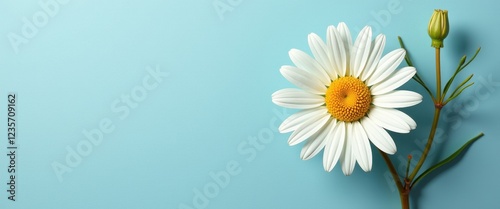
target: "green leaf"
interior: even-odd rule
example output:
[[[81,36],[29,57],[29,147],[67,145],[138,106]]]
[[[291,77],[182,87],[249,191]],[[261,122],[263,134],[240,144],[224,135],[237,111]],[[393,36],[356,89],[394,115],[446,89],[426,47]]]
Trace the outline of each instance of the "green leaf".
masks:
[[[449,88],[453,82],[455,78],[459,72],[464,63],[464,62],[466,58],[465,54],[460,61],[459,64],[454,72],[454,74],[452,76],[447,82],[444,88],[443,93],[443,97],[445,97],[449,89]]]
[[[445,86],[444,89],[443,93],[443,97],[445,97],[447,93],[457,74],[460,72],[472,62],[477,56],[481,49],[480,46],[476,51],[472,58],[466,63],[464,65],[465,59],[466,61],[466,56],[464,55],[461,59],[458,66],[453,75],[448,81]],[[453,95],[449,97],[453,97]],[[449,101],[451,100],[450,98]]]
[[[452,93],[450,97],[450,98],[452,97],[454,98],[455,97],[459,95],[455,95],[460,89],[460,93],[464,90],[461,90],[462,89],[463,86],[467,84],[468,81],[470,81],[474,74],[472,74],[468,76],[465,80],[460,83]],[[471,85],[470,83],[469,86]]]
[[[452,94],[444,103],[445,104],[449,102],[457,97],[466,89],[474,84],[473,82],[461,88],[457,88]],[[462,84],[461,86],[463,86]]]
[[[470,81],[470,80],[473,76],[475,74],[473,74],[469,75],[466,79],[463,79],[465,80],[461,82],[457,87],[457,88],[461,88],[463,86],[469,81]]]
[[[406,50],[405,61],[407,62],[408,66],[413,66],[413,64],[409,56],[408,50],[406,48],[401,37],[399,36],[398,35],[398,40],[401,47],[402,48]]]
[[[428,93],[433,100],[435,100],[435,98],[434,96],[423,80],[419,77],[418,72],[414,75],[413,79],[423,87]],[[407,50],[401,37],[399,36],[398,35],[398,40],[401,47],[401,48],[405,49],[406,53],[404,58],[408,66],[410,66],[414,67],[409,55],[409,51]]]
[[[458,70],[459,72],[469,65],[476,57],[480,51],[481,50],[480,46],[476,51],[473,57],[465,64]]]
[[[462,152],[474,142],[483,136],[485,135],[482,133],[479,134],[471,139],[467,142],[465,144],[452,154],[450,156],[431,167],[425,171],[414,180],[411,186],[412,187],[413,187],[424,177],[433,171],[442,166],[450,162],[460,155]]]
[[[419,73],[416,73],[413,78],[417,83],[418,83],[426,90],[433,100],[434,100],[434,97],[432,93],[429,88],[425,85],[424,81],[422,80],[418,74]]]

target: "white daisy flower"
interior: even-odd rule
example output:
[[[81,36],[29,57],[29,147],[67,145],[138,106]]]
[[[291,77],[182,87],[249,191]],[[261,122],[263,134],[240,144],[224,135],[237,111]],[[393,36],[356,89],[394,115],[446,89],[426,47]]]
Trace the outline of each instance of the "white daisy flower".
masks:
[[[359,34],[353,45],[350,32],[346,24],[340,23],[337,28],[329,26],[327,30],[327,39],[326,44],[318,35],[311,33],[308,37],[308,41],[313,57],[300,50],[294,49],[290,50],[289,55],[295,66],[283,66],[280,70],[282,76],[301,89],[288,88],[279,90],[272,95],[272,101],[281,107],[300,109],[300,111],[287,118],[278,128],[281,133],[293,132],[287,141],[291,145],[295,145],[307,140],[301,152],[301,158],[305,160],[312,158],[324,148],[323,159],[323,166],[326,171],[331,171],[340,159],[344,175],[349,175],[353,172],[356,161],[365,172],[370,171],[372,167],[372,154],[370,142],[383,152],[393,155],[396,151],[396,146],[393,140],[386,130],[401,133],[407,133],[416,127],[415,121],[406,114],[396,109],[416,105],[422,101],[422,96],[416,92],[401,90],[395,90],[413,77],[416,72],[415,67],[405,67],[396,71],[406,53],[404,49],[397,49],[381,57],[385,44],[385,37],[382,33],[372,40],[372,32],[370,27],[366,26]]]

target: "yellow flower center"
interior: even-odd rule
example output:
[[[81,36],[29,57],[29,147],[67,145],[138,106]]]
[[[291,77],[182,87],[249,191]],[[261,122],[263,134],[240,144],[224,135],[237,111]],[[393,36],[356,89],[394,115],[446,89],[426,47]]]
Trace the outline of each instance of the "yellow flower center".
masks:
[[[338,120],[343,121],[349,122],[356,121],[364,117],[369,110],[372,101],[371,94],[370,90],[367,85],[360,80],[356,78],[352,77],[342,77],[332,81],[326,92],[325,99],[325,103],[329,113]]]

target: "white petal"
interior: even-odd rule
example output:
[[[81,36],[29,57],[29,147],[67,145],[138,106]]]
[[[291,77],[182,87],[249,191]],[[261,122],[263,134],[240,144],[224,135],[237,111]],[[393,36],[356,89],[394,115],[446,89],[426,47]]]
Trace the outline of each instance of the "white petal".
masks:
[[[398,91],[394,91],[381,95],[377,95],[373,97],[373,104],[380,107],[393,108],[402,108],[412,106],[417,104],[421,102],[422,100],[422,96],[416,92],[403,90],[396,90]]]
[[[396,71],[390,76],[385,80],[372,86],[370,89],[372,93],[372,95],[379,95],[387,93],[396,89],[404,84],[414,76],[417,70],[413,67],[405,67],[400,70]]]
[[[360,80],[365,81],[373,73],[377,66],[384,49],[386,40],[385,35],[381,34],[376,37],[376,38],[374,42],[372,42],[372,45],[369,59],[368,60],[366,66],[361,75]]]
[[[405,123],[409,125],[412,130],[416,128],[417,126],[416,122],[409,116],[405,113],[399,110],[395,109],[387,109],[387,112],[398,118],[402,119]]]
[[[357,121],[352,123],[353,125],[353,135],[354,147],[355,145],[354,149],[353,147],[356,158],[356,159],[361,168],[366,172],[371,171],[372,167],[372,153],[368,137],[365,130],[364,130],[362,125]]]
[[[293,49],[289,51],[289,55],[293,63],[298,67],[311,73],[325,85],[330,85],[330,79],[328,75],[321,65],[314,59],[302,51],[295,49]]]
[[[311,51],[313,54],[315,59],[320,63],[323,68],[327,73],[329,75],[330,79],[338,77],[336,73],[333,69],[330,57],[330,53],[328,49],[326,44],[323,41],[317,34],[313,33],[310,33],[308,37],[308,41]]]
[[[388,154],[392,154],[396,153],[397,149],[395,144],[391,136],[381,127],[374,122],[368,117],[364,117],[361,121],[361,123],[367,134],[371,142],[379,149],[384,152]]]
[[[371,119],[378,125],[388,130],[399,133],[408,133],[412,129],[411,128],[404,120],[400,118],[396,115],[393,112],[394,109],[386,108],[374,107],[369,111],[368,116]]]
[[[383,57],[382,57],[373,73],[367,80],[367,86],[371,86],[380,82],[386,79],[400,64],[404,58],[406,53],[404,49],[397,49],[393,51],[392,51]]]
[[[350,63],[350,56],[352,44],[352,39],[351,34],[348,27],[347,26],[344,22],[342,22],[337,26],[337,30],[340,37],[343,43],[345,49],[346,58],[345,56],[346,64],[349,63]],[[346,71],[344,71],[344,74],[340,74],[341,77],[346,75]],[[347,65],[346,68],[347,70]]]
[[[370,54],[372,33],[371,29],[369,26],[365,26],[359,34],[356,40],[352,49],[351,55],[350,66],[350,74],[354,77],[358,78],[363,70],[364,70],[365,66]]]
[[[331,115],[328,113],[326,113],[322,115],[321,114],[315,115],[298,127],[291,135],[288,141],[289,145],[293,146],[300,143],[308,138],[314,134],[324,126],[326,122],[330,119]]]
[[[320,106],[324,104],[324,97],[307,92],[303,90],[297,89],[293,89],[289,88],[287,89],[283,89],[279,90],[272,94],[272,99],[273,103],[283,107],[290,108],[301,109],[305,109],[312,108]]]
[[[333,128],[327,137],[327,143],[325,146],[325,148],[323,156],[323,164],[325,171],[326,171],[330,172],[335,166],[343,152],[344,148],[344,143],[346,139],[346,132],[345,123],[343,122],[337,122],[337,124]]]
[[[294,131],[303,123],[316,115],[322,115],[326,113],[327,109],[324,107],[320,106],[315,108],[302,110],[298,112],[293,114],[283,121],[279,128],[280,133],[287,133],[293,131]]]
[[[282,66],[280,69],[281,74],[289,81],[298,87],[307,91],[311,93],[318,94],[320,95],[325,94],[327,87],[321,83],[315,76],[308,72],[299,68],[291,66]]]
[[[308,139],[307,143],[304,146],[301,151],[300,157],[304,160],[308,160],[310,159],[319,153],[324,147],[330,137],[330,133],[331,133],[336,124],[336,119],[332,118],[331,117],[324,127]]]
[[[331,77],[332,80],[335,80],[337,75],[339,75],[344,76],[346,71],[346,49],[344,45],[343,41],[337,30],[334,26],[329,26],[327,30],[327,47],[329,51],[330,56],[330,60],[331,60],[333,65],[333,69],[336,73],[335,77]]]
[[[341,156],[342,168],[343,173],[347,176],[352,174],[352,173],[354,169],[356,160],[354,150],[353,137],[352,135],[354,130],[353,127],[352,123],[346,123],[346,137],[344,145],[344,151]]]

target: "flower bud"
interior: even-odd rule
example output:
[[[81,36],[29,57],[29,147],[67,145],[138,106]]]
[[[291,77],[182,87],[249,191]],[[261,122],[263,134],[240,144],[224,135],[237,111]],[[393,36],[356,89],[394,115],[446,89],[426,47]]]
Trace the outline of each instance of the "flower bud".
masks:
[[[466,59],[466,55],[464,55],[461,59],[459,65],[460,66],[461,66],[465,63]]]
[[[437,48],[442,48],[443,46],[443,41],[447,36],[449,32],[448,10],[435,10],[430,20],[428,27],[428,33],[432,40],[432,42],[431,46]]]

